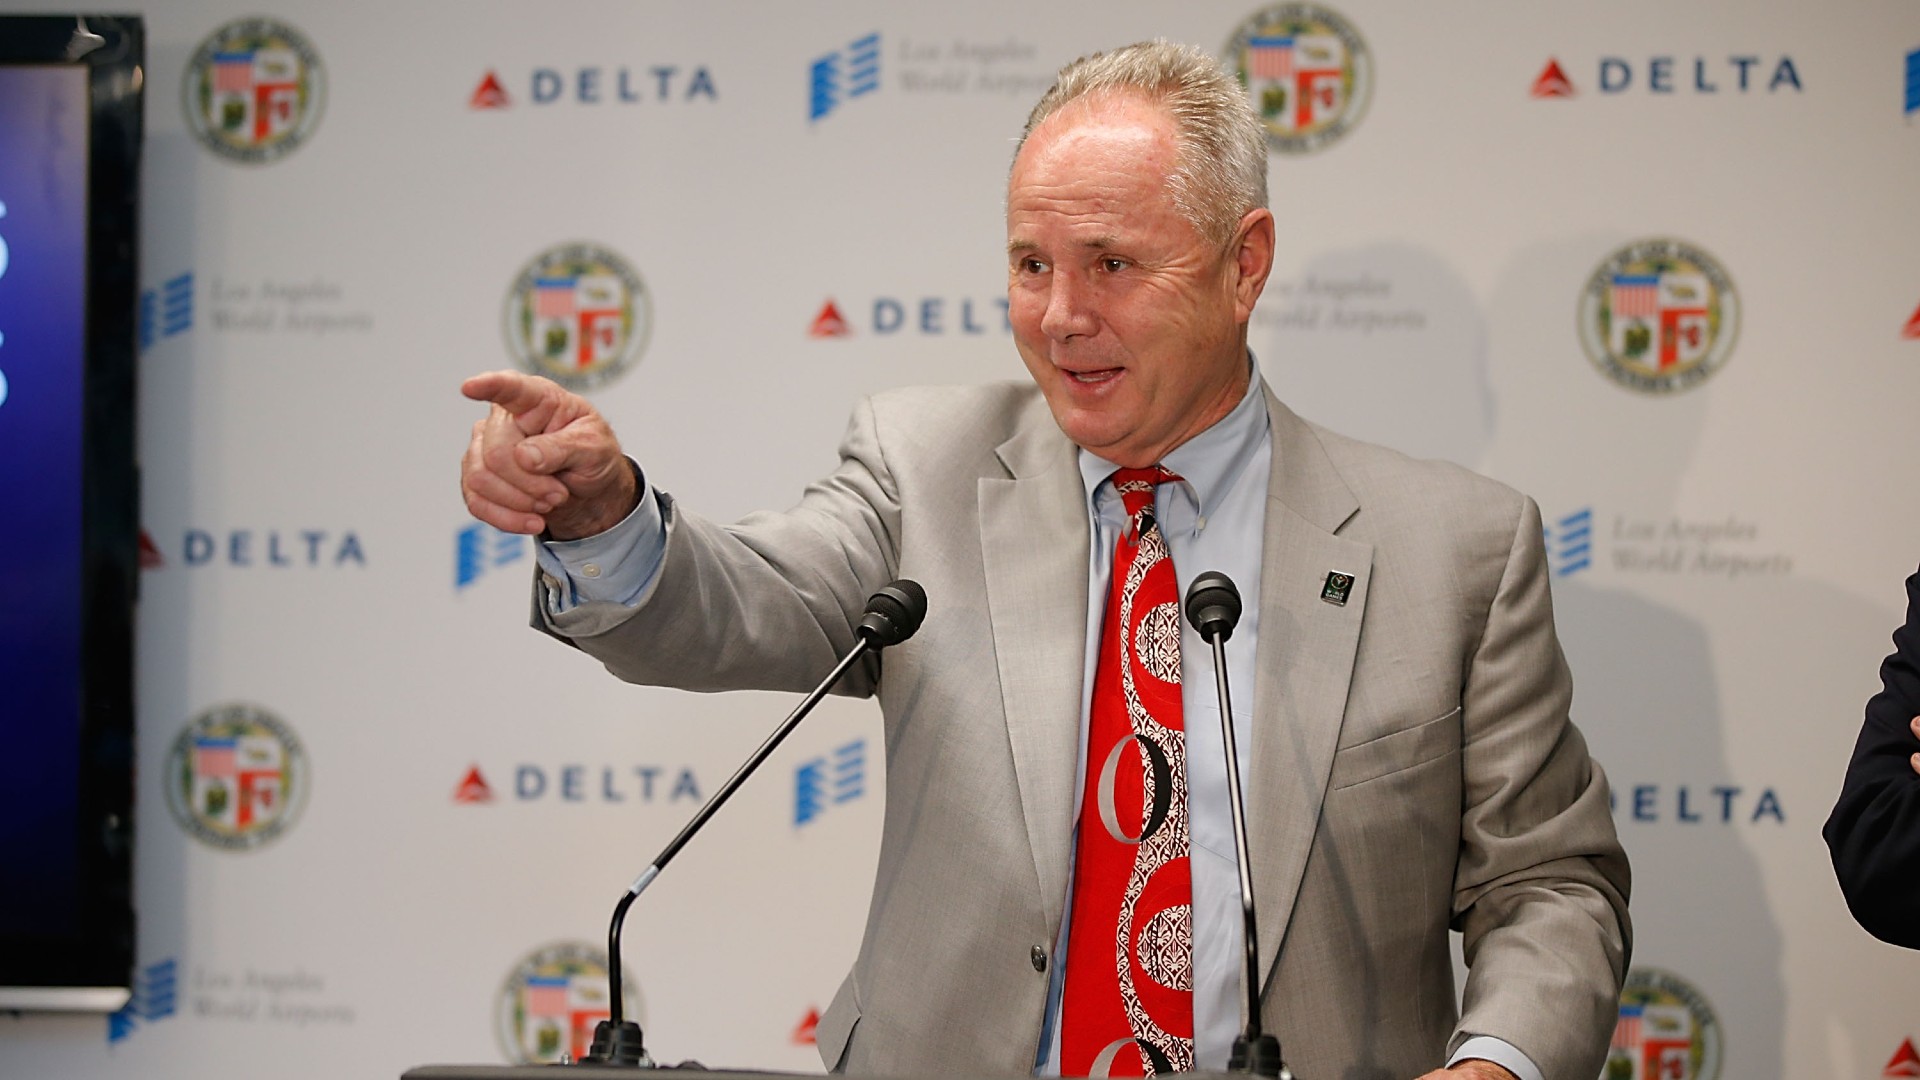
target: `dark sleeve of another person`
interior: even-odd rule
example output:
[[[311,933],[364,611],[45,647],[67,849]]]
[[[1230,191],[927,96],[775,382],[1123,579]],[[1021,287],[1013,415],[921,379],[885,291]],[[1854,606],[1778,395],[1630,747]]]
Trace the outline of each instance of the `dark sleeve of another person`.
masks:
[[[1841,795],[1823,831],[1839,881],[1853,915],[1874,936],[1897,945],[1920,949],[1920,781],[1909,761],[1920,746],[1909,724],[1920,714],[1920,572],[1906,580],[1909,602],[1906,625],[1894,632],[1895,652],[1885,659],[1881,671],[1884,687],[1867,704],[1864,725],[1848,768]]]

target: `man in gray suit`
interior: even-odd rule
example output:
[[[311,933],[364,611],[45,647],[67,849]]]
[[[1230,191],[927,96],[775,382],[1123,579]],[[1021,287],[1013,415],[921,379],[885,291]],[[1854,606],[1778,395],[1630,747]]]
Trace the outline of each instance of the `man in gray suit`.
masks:
[[[866,595],[898,575],[922,581],[932,602],[921,633],[853,672],[850,689],[879,697],[889,749],[885,822],[868,928],[855,966],[817,1028],[825,1061],[853,1073],[1153,1071],[1156,1062],[1219,1068],[1235,1030],[1240,940],[1210,654],[1187,629],[1169,677],[1185,707],[1184,827],[1190,830],[1191,893],[1155,931],[1179,963],[1153,977],[1191,997],[1169,1050],[1135,1024],[1139,1052],[1074,1059],[1076,970],[1066,950],[1093,786],[1087,744],[1110,573],[1150,534],[1161,536],[1182,588],[1201,570],[1226,569],[1250,599],[1226,662],[1251,707],[1236,706],[1260,922],[1262,1018],[1306,1079],[1442,1077],[1586,1080],[1601,1070],[1628,953],[1627,866],[1611,822],[1605,780],[1568,717],[1571,683],[1554,634],[1538,510],[1528,498],[1466,471],[1349,440],[1297,418],[1267,391],[1246,348],[1247,324],[1274,260],[1264,137],[1236,81],[1200,50],[1151,42],[1075,62],[1034,110],[1008,183],[1009,317],[1032,383],[880,393],[857,407],[836,468],[789,511],[718,526],[649,485],[590,404],[546,381],[503,371],[469,379],[463,392],[490,405],[463,460],[463,490],[474,515],[504,530],[544,534],[534,622],[594,655],[621,679],[699,689],[808,689],[851,644]],[[1117,468],[1161,470],[1145,514],[1123,509],[1111,478]],[[1462,932],[1470,977],[1456,999],[1448,929]]]

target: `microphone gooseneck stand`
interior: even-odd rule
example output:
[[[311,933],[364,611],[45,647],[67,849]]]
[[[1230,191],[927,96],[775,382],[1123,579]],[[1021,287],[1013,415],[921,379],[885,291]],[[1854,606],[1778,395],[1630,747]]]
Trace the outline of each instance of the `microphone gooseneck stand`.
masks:
[[[620,943],[623,921],[634,900],[647,888],[670,861],[858,660],[868,653],[902,642],[917,632],[926,611],[925,591],[914,580],[898,579],[871,595],[856,629],[858,640],[821,684],[813,690],[705,804],[629,887],[614,909],[608,936],[609,1019],[598,1022],[588,1053],[580,1064],[653,1067],[639,1024],[623,1018],[623,1004]]]
[[[1188,590],[1184,609],[1191,625],[1212,647],[1244,927],[1245,967],[1242,978],[1245,994],[1243,1031],[1233,1042],[1228,1072],[1291,1080],[1294,1074],[1285,1066],[1277,1036],[1262,1031],[1259,996],[1258,953],[1248,841],[1229,696],[1225,644],[1243,611],[1238,589],[1225,574],[1210,570],[1195,577]]]

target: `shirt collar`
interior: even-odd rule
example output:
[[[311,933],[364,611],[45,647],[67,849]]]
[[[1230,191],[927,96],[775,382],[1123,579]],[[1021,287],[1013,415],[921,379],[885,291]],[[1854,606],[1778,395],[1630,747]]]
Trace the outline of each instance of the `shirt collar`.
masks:
[[[1263,383],[1257,363],[1249,352],[1249,382],[1241,401],[1224,417],[1167,454],[1159,463],[1180,476],[1190,488],[1200,514],[1210,514],[1230,489],[1267,436],[1269,422]],[[1121,467],[1081,447],[1077,455],[1091,515],[1098,516],[1097,497],[1104,483]]]

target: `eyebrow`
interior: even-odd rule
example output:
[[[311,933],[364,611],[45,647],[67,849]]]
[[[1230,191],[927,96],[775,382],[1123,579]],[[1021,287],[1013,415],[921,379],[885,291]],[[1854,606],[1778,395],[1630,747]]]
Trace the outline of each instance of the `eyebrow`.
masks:
[[[1109,233],[1100,235],[1080,242],[1074,246],[1084,250],[1101,250],[1122,246],[1119,236]],[[1032,240],[1017,239],[1008,241],[1007,251],[1010,256],[1039,249],[1039,245]]]

